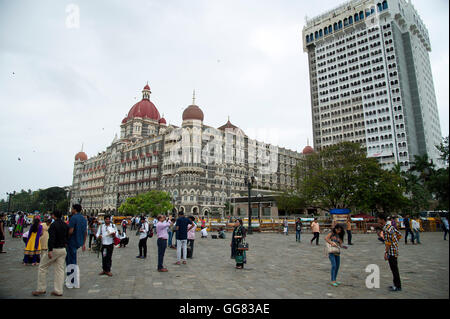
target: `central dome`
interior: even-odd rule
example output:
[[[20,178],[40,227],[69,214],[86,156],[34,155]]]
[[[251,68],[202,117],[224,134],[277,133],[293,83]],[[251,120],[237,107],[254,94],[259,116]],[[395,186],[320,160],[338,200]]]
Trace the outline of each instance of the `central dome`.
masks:
[[[153,119],[153,120],[157,121],[160,119],[160,115],[155,105],[150,101],[146,99],[142,99],[142,100],[134,105],[130,110],[127,117],[128,119],[136,117]]]
[[[133,105],[129,112],[127,116],[121,123],[126,123],[129,119],[138,117],[141,118],[146,118],[158,121],[161,119],[159,112],[154,104],[150,100],[150,96],[151,92],[148,83],[144,88],[142,92],[143,96],[141,101]]]

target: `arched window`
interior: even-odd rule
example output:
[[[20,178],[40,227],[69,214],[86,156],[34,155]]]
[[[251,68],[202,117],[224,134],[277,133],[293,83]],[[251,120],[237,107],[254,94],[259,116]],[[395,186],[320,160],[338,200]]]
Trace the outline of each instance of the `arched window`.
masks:
[[[332,31],[332,27],[331,24],[328,28],[328,31],[331,35]]]
[[[383,1],[382,4],[383,10],[388,9],[388,5],[387,1]]]
[[[310,36],[310,41],[312,42],[314,40],[313,35],[313,33],[311,33]]]
[[[366,17],[370,16],[371,12],[370,13],[370,9],[366,9],[365,13],[365,17]]]
[[[327,35],[328,33],[328,29],[326,26],[324,29],[324,35]]]
[[[364,19],[364,15],[363,11],[360,11],[359,15],[359,19],[362,20]]]
[[[381,12],[383,10],[382,5],[383,4],[379,3],[377,5],[378,12]]]
[[[347,26],[348,24],[348,20],[346,17],[344,20],[344,26]]]
[[[358,20],[359,22],[359,16],[357,12],[354,16],[355,24]]]
[[[320,29],[319,32],[319,37],[322,37],[323,35],[322,29]]]
[[[337,31],[338,30],[338,26],[337,23],[334,23],[334,31]]]
[[[375,7],[372,7],[370,11],[372,15],[373,14],[375,13]]]
[[[310,40],[309,35],[306,35],[306,41],[308,44]]]
[[[342,23],[341,19],[338,23],[338,28],[341,29],[342,29]]]
[[[353,18],[351,15],[348,19],[348,21],[350,25],[353,24]]]
[[[317,39],[318,39],[318,31],[315,31],[314,38]]]

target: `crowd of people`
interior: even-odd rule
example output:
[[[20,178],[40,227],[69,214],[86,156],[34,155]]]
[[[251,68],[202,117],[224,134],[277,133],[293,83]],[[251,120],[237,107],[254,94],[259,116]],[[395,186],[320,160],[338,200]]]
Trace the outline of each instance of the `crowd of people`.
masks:
[[[147,240],[156,235],[158,263],[157,261],[157,272],[169,272],[163,262],[167,247],[176,250],[176,265],[187,265],[187,259],[193,258],[196,232],[200,227],[201,238],[208,238],[205,218],[198,220],[193,216],[184,217],[184,211],[169,216],[159,215],[152,220],[149,216],[135,216],[129,221],[124,218],[120,224],[121,230],[113,222],[111,216],[104,216],[102,223],[94,216],[82,216],[82,205],[74,204],[71,210],[71,215],[66,218],[59,212],[55,212],[50,215],[35,215],[31,222],[23,213],[8,215],[2,214],[0,220],[0,253],[6,253],[3,249],[6,237],[4,229],[8,229],[12,238],[22,237],[25,245],[23,261],[24,265],[38,266],[37,289],[31,293],[38,296],[46,293],[46,278],[49,267],[54,265],[54,289],[51,295],[62,296],[65,276],[71,279],[65,283],[67,288],[80,288],[79,271],[77,264],[77,252],[80,248],[85,252],[87,240],[89,250],[94,250],[102,255],[102,271],[98,274],[112,277],[112,258],[115,247],[126,248],[129,243],[128,225],[139,239],[137,247],[138,259],[147,259]],[[395,219],[380,214],[377,219],[377,230],[378,238],[385,246],[384,259],[388,262],[393,275],[393,284],[390,291],[402,291],[398,263],[399,243],[402,236]],[[341,249],[349,248],[344,244],[344,238],[347,234],[348,245],[352,245],[352,225],[350,215],[344,223],[333,223],[331,230],[324,239],[331,266],[331,285],[337,287],[341,284],[337,279],[341,261]],[[235,260],[235,269],[243,269],[247,262],[246,253],[249,247],[246,242],[247,232],[242,219],[235,219],[231,240],[231,258]],[[412,244],[420,244],[420,224],[408,215],[403,220],[405,231],[405,245],[410,240]],[[315,242],[319,246],[320,229],[319,220],[315,217],[310,226],[313,236],[310,241],[311,245]],[[297,218],[295,224],[296,242],[300,243],[303,224],[301,219]],[[441,218],[445,241],[448,233],[448,219]],[[220,227],[217,235],[212,238],[226,238],[224,228]],[[282,222],[283,232],[287,237],[289,227],[288,220]],[[29,230],[25,231],[29,225]]]

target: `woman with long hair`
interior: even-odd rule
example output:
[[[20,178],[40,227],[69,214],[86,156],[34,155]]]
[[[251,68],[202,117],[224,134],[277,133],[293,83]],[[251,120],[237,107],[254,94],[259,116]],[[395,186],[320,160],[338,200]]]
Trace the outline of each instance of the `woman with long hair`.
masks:
[[[243,223],[242,219],[238,219],[236,222],[235,226],[233,231],[231,245],[230,243],[231,249],[231,258],[235,259],[236,261],[236,267],[237,269],[241,269],[244,267],[244,263],[246,263],[246,259],[245,252],[244,250],[239,250],[238,248],[239,244],[241,244],[246,236],[246,231],[243,225]]]
[[[43,232],[43,228],[40,224],[40,219],[37,217],[35,217],[29,231],[29,233],[24,253],[23,265],[32,265],[34,266],[40,264],[40,257],[41,247],[40,238]]]
[[[342,245],[344,240],[345,232],[344,227],[340,224],[338,224],[333,227],[331,232],[324,238],[327,244],[328,254],[331,264],[332,268],[331,269],[331,285],[336,287],[341,283],[336,281],[339,268],[340,264],[340,248],[348,248]]]

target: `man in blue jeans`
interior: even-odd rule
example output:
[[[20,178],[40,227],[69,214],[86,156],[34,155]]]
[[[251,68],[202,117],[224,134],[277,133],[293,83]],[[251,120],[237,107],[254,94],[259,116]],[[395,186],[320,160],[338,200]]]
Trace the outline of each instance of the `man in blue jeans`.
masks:
[[[85,243],[87,236],[87,222],[85,218],[81,215],[82,208],[80,204],[74,204],[71,209],[72,214],[69,221],[69,229],[68,234],[69,238],[68,243],[66,249],[67,253],[66,260],[66,268],[70,265],[77,265],[77,249],[81,247],[84,252],[86,248]],[[66,284],[67,288],[80,288],[79,281],[72,280],[73,285]],[[67,271],[67,277],[74,271]]]

